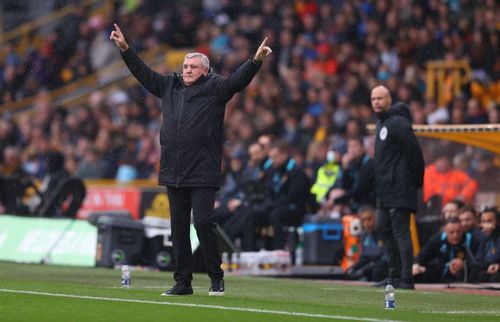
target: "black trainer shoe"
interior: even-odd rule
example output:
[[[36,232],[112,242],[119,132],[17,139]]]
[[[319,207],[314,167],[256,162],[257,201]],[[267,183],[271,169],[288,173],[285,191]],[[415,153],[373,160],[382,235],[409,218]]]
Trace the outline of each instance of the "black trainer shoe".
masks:
[[[409,281],[402,279],[400,280],[398,280],[393,286],[398,289],[406,289],[413,290],[415,289],[415,285],[414,285],[413,281]]]
[[[222,279],[220,280],[213,280],[211,284],[211,286],[209,290],[209,296],[223,296],[224,294],[224,280]]]
[[[176,283],[172,288],[162,293],[161,292],[161,296],[166,296],[185,295],[189,295],[193,294],[193,290],[191,285],[190,284]]]

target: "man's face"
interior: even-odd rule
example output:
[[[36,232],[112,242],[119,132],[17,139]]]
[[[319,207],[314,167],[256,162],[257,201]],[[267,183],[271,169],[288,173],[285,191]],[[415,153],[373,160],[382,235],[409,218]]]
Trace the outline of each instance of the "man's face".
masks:
[[[380,86],[376,86],[372,91],[371,95],[371,99],[372,107],[375,113],[379,113],[384,111],[388,111],[390,109],[392,101],[390,95],[388,91],[385,87]]]
[[[463,236],[463,230],[462,225],[458,222],[456,223],[449,223],[447,224],[445,229],[448,243],[453,246],[459,245],[461,243]]]
[[[375,215],[370,211],[365,211],[359,214],[360,219],[363,229],[364,230],[368,232],[373,232],[375,228]]]
[[[249,148],[248,152],[249,154],[250,160],[255,163],[259,163],[265,159],[266,155],[264,149],[258,144],[252,144]]]
[[[269,149],[272,142],[271,137],[270,137],[267,135],[263,135],[258,138],[258,143],[262,145],[264,147],[264,151],[267,152]]]
[[[492,234],[496,226],[496,217],[494,212],[483,212],[481,216],[481,228],[483,233],[488,236]]]
[[[190,86],[199,79],[201,75],[208,75],[208,69],[203,66],[200,57],[189,58],[184,60],[183,67],[183,71],[182,75],[183,81],[186,86]]]
[[[288,155],[277,148],[271,148],[271,149],[269,152],[269,157],[272,161],[272,164],[274,168],[278,168],[284,164],[288,158]]]
[[[448,157],[444,157],[444,156],[435,160],[435,165],[437,172],[441,173],[445,173],[449,171],[451,168],[451,163]]]
[[[364,154],[364,148],[362,144],[359,141],[355,140],[349,140],[347,144],[347,153],[354,159],[356,159],[360,157]]]
[[[476,225],[476,223],[473,212],[468,211],[462,212],[459,216],[460,221],[465,232],[466,231],[470,231],[474,229]]]
[[[451,217],[457,217],[458,215],[458,207],[455,203],[451,203],[452,202],[445,204],[445,205],[442,210],[442,214],[444,218],[445,221],[449,219]]]
[[[231,158],[230,161],[230,168],[233,172],[237,172],[241,170],[243,166],[243,163],[241,159],[237,158]]]

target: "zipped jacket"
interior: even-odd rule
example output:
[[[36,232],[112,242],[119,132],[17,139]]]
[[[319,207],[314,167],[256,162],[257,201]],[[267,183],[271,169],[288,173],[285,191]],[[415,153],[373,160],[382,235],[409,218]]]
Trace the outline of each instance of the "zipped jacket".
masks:
[[[412,130],[412,120],[410,112],[406,104],[402,103],[395,103],[388,112],[377,113],[379,120],[376,127],[376,133],[374,163],[375,187],[378,207],[387,208],[405,208],[416,211],[417,207],[417,192],[423,185],[424,170],[425,166],[421,149],[417,139]]]
[[[220,172],[223,142],[224,138],[223,122],[226,103],[238,92],[243,90],[257,73],[261,64],[256,62],[251,59],[246,62],[234,73],[228,77],[210,73],[206,76],[202,75],[196,82],[189,86],[184,85],[181,74],[173,73],[164,76],[152,70],[141,60],[130,46],[126,51],[121,53],[122,57],[132,74],[148,91],[162,100],[162,123],[160,135],[161,154],[159,176],[159,185],[182,187],[205,186],[219,187],[222,181]]]

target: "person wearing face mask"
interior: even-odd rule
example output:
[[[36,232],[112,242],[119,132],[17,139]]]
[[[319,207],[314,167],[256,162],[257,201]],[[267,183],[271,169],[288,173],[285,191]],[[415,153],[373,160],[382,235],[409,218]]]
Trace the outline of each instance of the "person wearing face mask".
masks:
[[[338,162],[339,157],[339,153],[332,149],[327,152],[326,160],[325,164],[321,166],[318,170],[316,174],[316,180],[311,188],[310,192],[315,196],[315,199],[318,205],[321,205],[325,203],[327,195],[330,190],[334,185],[337,179],[340,170],[340,166]]]
[[[227,78],[210,72],[209,58],[202,53],[190,53],[185,56],[182,68],[182,74],[173,73],[166,75],[161,75],[147,67],[137,54],[127,43],[119,27],[115,24],[109,38],[120,48],[122,58],[133,75],[150,93],[162,99],[162,124],[160,132],[161,155],[160,159],[159,184],[166,186],[170,204],[172,236],[175,264],[175,285],[160,295],[186,295],[193,294],[191,283],[193,276],[193,259],[190,240],[191,211],[211,284],[208,294],[212,296],[224,296],[224,283],[213,215],[216,192],[221,182],[221,164],[224,133],[223,124],[226,103],[237,93],[245,89],[259,70],[263,61],[272,51],[266,44],[267,38],[260,44],[254,56],[246,61],[238,70]]]

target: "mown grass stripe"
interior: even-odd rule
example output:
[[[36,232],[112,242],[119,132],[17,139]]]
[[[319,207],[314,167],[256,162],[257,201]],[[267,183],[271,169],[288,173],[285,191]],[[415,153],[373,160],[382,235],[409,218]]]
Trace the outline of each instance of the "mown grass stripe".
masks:
[[[79,299],[90,300],[107,301],[133,303],[145,304],[166,305],[186,307],[224,310],[233,311],[267,314],[283,315],[288,316],[297,316],[311,318],[336,319],[339,320],[350,320],[374,322],[380,322],[384,321],[395,322],[398,320],[391,320],[371,318],[350,316],[336,315],[316,314],[300,312],[295,312],[252,308],[236,307],[217,305],[213,305],[189,303],[179,303],[164,301],[156,301],[131,299],[104,297],[100,297],[82,295],[42,292],[22,290],[4,289],[0,289],[0,292],[19,294],[57,297]]]

